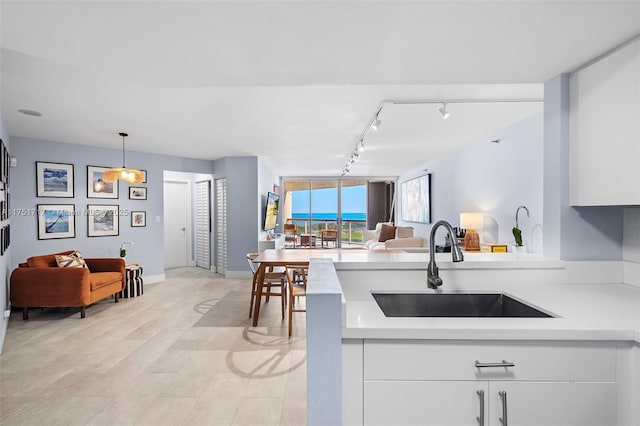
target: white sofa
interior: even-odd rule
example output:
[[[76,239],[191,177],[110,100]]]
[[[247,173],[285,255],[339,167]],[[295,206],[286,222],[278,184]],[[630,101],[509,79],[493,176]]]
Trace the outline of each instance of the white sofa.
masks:
[[[383,224],[393,225],[391,222],[377,223],[375,230],[367,230],[363,231],[364,247],[371,250],[392,249],[407,249],[407,251],[428,251],[428,242],[426,238],[413,236],[414,227],[396,227],[395,238],[387,240],[384,243],[379,241],[381,229]]]

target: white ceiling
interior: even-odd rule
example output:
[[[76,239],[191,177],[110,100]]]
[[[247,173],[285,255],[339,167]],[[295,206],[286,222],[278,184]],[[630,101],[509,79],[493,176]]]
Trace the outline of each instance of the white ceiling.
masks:
[[[129,132],[128,150],[210,159],[242,155],[266,156],[276,173],[285,176],[338,175],[381,102],[390,100],[518,99],[543,97],[543,81],[575,68],[640,32],[640,2],[634,1],[123,1],[0,1],[1,97],[2,115],[10,135],[120,149],[119,131]],[[437,104],[384,106],[380,130],[365,137],[367,148],[350,175],[394,176],[474,140],[494,137],[500,130],[541,110],[542,103],[448,104],[452,115],[446,122],[439,117]],[[17,113],[20,108],[42,111],[39,119]]]

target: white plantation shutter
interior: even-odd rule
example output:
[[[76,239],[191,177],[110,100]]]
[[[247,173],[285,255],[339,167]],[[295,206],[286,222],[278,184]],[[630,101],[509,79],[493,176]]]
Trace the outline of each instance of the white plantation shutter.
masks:
[[[216,225],[215,229],[216,235],[215,243],[216,257],[216,272],[224,275],[226,273],[227,257],[227,204],[226,183],[226,179],[218,179],[215,181],[216,189]]]
[[[211,229],[210,214],[210,181],[203,181],[201,182],[196,182],[196,200],[195,204],[196,214],[196,266],[210,269],[211,262],[210,251],[210,233]]]

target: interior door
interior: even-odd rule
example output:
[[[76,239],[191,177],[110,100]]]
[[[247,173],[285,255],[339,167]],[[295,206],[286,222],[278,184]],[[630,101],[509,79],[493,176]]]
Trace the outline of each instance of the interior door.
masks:
[[[196,245],[196,266],[209,269],[211,265],[210,250],[211,227],[210,212],[210,181],[203,181],[195,183],[195,192],[196,198],[195,203],[196,215],[195,213],[196,225]]]
[[[164,258],[165,268],[175,268],[188,266],[190,240],[189,235],[190,198],[189,185],[187,182],[164,181]]]
[[[227,256],[227,204],[226,183],[226,179],[218,179],[215,181],[216,191],[216,224],[215,229],[216,235],[215,244],[216,272],[220,274],[226,274]]]

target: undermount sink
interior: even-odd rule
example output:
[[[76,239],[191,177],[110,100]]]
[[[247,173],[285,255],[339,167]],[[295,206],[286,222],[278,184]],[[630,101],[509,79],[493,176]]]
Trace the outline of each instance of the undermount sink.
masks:
[[[552,318],[552,316],[501,293],[371,293],[386,317],[512,317],[535,318]]]

